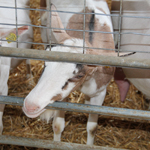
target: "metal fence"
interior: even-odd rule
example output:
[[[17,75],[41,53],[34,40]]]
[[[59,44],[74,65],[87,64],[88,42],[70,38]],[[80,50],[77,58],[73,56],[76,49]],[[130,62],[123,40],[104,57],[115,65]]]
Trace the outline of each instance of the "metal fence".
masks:
[[[124,57],[107,56],[100,56],[84,54],[76,54],[70,55],[70,53],[49,52],[43,51],[27,49],[0,47],[0,56],[2,56],[29,59],[35,59],[47,61],[56,61],[76,63],[87,64],[102,65],[109,66],[124,67],[135,68],[150,69],[150,59],[134,59]],[[88,105],[57,102],[53,103],[55,104],[51,104],[46,107],[48,109],[55,109],[71,111],[75,111],[89,113],[93,113],[105,115],[110,116],[124,117],[133,118],[137,119],[150,120],[150,111],[133,110],[118,108],[107,107],[101,106],[102,107]],[[147,33],[132,31],[123,31],[122,28],[123,23],[123,18],[130,18],[143,19],[150,20],[150,16],[140,15],[127,15],[123,14],[123,0],[117,1],[113,1],[120,4],[118,11],[112,10],[112,14],[108,15],[104,14],[96,14],[101,15],[111,16],[115,22],[116,26],[116,31],[112,32],[107,32],[97,31],[100,33],[110,34],[114,34],[115,39],[116,43],[116,49],[105,49],[106,50],[112,50],[117,52],[119,56],[121,52],[127,52],[146,53],[150,53],[149,45],[145,46],[148,48],[140,49],[123,49],[121,45],[122,37],[123,35],[142,36],[149,38],[150,37],[150,33],[146,32]],[[6,143],[13,144],[22,145],[45,148],[60,148],[58,142],[53,142],[41,140],[31,140],[34,142],[30,143],[31,139],[20,138],[1,136],[0,139],[0,143]],[[16,15],[16,24],[9,24],[4,22],[0,22],[0,25],[9,26],[13,26],[17,27],[22,26],[29,26],[48,29],[66,30],[70,30],[79,32],[83,32],[84,41],[83,43],[83,47],[79,47],[77,48],[87,49],[91,47],[85,47],[85,32],[90,32],[85,29],[85,25],[82,30],[54,28],[43,26],[38,26],[30,24],[17,24],[17,10],[21,9],[24,10],[48,11],[50,10],[41,9],[21,8],[17,6],[16,0],[15,1],[15,7],[10,7],[0,6],[0,9],[15,9]],[[23,98],[12,97],[8,97],[0,96],[0,104],[9,104],[22,106],[23,102]],[[59,143],[61,144],[61,149],[101,149],[111,149],[113,148],[108,148],[101,147],[91,146],[72,144],[63,144]],[[69,11],[65,11],[56,10],[60,13],[83,14],[85,17],[85,6],[84,9],[84,13],[73,12]],[[21,42],[24,43],[36,44],[47,45],[51,44],[55,45],[59,45],[50,41],[50,43]],[[105,50],[102,48],[92,47],[92,49]],[[4,39],[0,39],[0,41],[8,41]],[[86,0],[84,0],[84,7],[86,4]],[[16,27],[17,38],[18,36],[18,32]],[[18,43],[18,40],[10,42],[14,42]],[[21,143],[25,140],[25,144]],[[63,46],[69,46],[67,45],[60,45]],[[92,12],[87,14],[93,14]],[[84,26],[85,24],[85,18],[84,20]],[[91,32],[97,32],[96,30]],[[116,21],[116,17],[117,19],[117,24]],[[142,13],[143,14],[146,12]],[[39,143],[41,144],[36,144]]]

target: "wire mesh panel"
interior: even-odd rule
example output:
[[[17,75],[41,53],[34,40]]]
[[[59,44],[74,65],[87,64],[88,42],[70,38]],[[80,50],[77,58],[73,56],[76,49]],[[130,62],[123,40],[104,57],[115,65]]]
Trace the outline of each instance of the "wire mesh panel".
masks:
[[[96,15],[105,16],[112,16],[112,18],[114,26],[114,32],[110,32],[110,33],[114,33],[116,43],[118,44],[117,47],[120,47],[120,43],[122,45],[121,47],[121,51],[128,52],[140,52],[144,53],[144,52],[148,53],[149,51],[147,50],[149,47],[147,43],[149,37],[147,24],[149,24],[149,8],[148,1],[146,0],[144,2],[138,1],[136,8],[132,9],[133,8],[129,8],[130,2],[131,1],[123,1],[125,2],[119,1],[112,1],[114,6],[117,2],[117,7],[119,4],[119,9],[118,7],[113,10],[111,15],[99,13],[95,13]],[[17,10],[21,11],[28,10],[30,9],[28,8],[22,8],[18,6],[18,7],[17,6],[16,0],[13,7],[13,5],[9,6],[1,6],[0,8],[3,9],[13,10],[14,12],[14,23],[6,23],[1,22],[1,26],[5,26],[5,28],[11,26],[13,27],[18,26],[18,27],[28,25],[34,27],[47,29],[52,27],[50,27],[34,25],[29,22],[25,24],[20,22],[18,25],[17,20],[18,16],[19,17],[17,14]],[[57,9],[58,7],[57,12],[59,12],[60,17],[65,15],[66,14],[83,14],[86,12],[81,12],[81,13],[73,11],[73,8],[69,8],[71,9],[66,11],[63,10],[61,4],[60,6],[60,10],[58,5]],[[86,30],[83,23],[83,29],[79,30],[73,29],[67,29],[66,26],[67,22],[63,21],[65,29],[61,29],[63,30],[70,31],[75,31],[82,32],[84,36],[84,32],[88,32],[90,31]],[[109,34],[109,32],[101,31],[97,31],[95,30],[91,31],[90,32],[96,33],[104,33]],[[35,8],[29,10],[31,10],[36,10],[40,12],[40,14],[48,10],[40,9],[33,9]],[[37,44],[36,42],[20,42],[22,43],[26,43]],[[7,40],[5,39],[1,39],[1,41],[10,41],[12,40],[7,38]],[[137,41],[139,40],[142,39],[141,43],[141,47],[140,45]],[[84,16],[92,14],[92,11],[91,13],[87,12]],[[39,43],[42,45],[47,45],[50,43]],[[117,51],[119,49],[107,49],[106,47],[106,50],[113,50]],[[96,49],[101,49],[103,48],[93,47],[91,48]],[[121,42],[121,38],[123,38],[122,42],[122,44],[117,41]],[[49,39],[49,42],[55,43]],[[85,3],[81,5],[86,5],[86,2],[82,2]],[[137,24],[134,27],[133,24]],[[17,27],[16,29],[16,35],[17,33]],[[127,38],[129,40],[126,42]],[[16,7],[18,8],[17,9],[14,8]],[[144,39],[142,38],[146,38],[146,40]],[[132,28],[129,27],[133,26],[132,27]],[[124,40],[125,43],[123,43]],[[84,19],[83,22],[85,21]]]
[[[145,53],[143,52],[149,53],[149,47],[148,43],[150,34],[149,33],[149,29],[148,25],[150,20],[149,11],[149,2],[146,0],[144,1],[119,1],[114,1],[113,6],[114,10],[112,12],[113,17],[114,31],[118,32],[117,31],[121,29],[121,32],[119,31],[121,36],[121,40],[119,45],[121,45],[121,51],[131,51]],[[118,15],[119,8],[120,6],[120,17],[114,17],[117,13]],[[118,41],[119,37],[118,38],[116,34],[116,42]],[[118,23],[121,19],[121,24],[118,24]],[[134,3],[134,7],[132,7],[133,5]]]

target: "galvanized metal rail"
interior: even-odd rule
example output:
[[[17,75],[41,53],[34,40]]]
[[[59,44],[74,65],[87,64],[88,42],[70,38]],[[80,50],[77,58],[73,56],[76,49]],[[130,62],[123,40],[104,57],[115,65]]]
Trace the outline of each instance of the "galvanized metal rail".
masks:
[[[90,113],[95,114],[99,114],[107,116],[123,117],[126,118],[140,119],[145,120],[150,120],[150,111],[136,110],[132,109],[118,108],[113,107],[99,106],[94,105],[80,104],[64,102],[54,102],[53,104],[49,104],[46,108],[47,109],[61,110],[77,112]],[[23,100],[24,98],[15,97],[5,96],[0,96],[0,104],[7,104],[14,105],[23,106]]]
[[[17,26],[28,26],[41,28],[50,29],[64,30],[69,31],[85,32],[90,32],[87,30],[79,30],[73,29],[55,28],[54,27],[52,28],[47,27],[43,26],[40,26],[28,24],[17,24]],[[141,35],[146,36],[150,36],[150,34],[147,34],[135,32],[120,32],[122,33],[116,32],[111,32],[97,31],[90,31],[91,32],[93,33],[97,33],[112,34],[122,34],[120,35],[128,34]],[[0,23],[0,25],[7,26],[16,26],[16,24],[2,23]],[[0,41],[2,41],[1,38]]]
[[[124,150],[126,149],[122,149],[118,148],[120,149],[98,146],[90,146],[81,144],[67,143],[63,142],[59,142],[48,140],[44,140],[28,138],[18,137],[3,135],[1,136],[0,137],[0,142],[4,144],[9,144],[23,146],[33,147],[42,148],[51,149],[68,150]]]
[[[150,53],[150,51],[142,50],[135,50],[137,51],[134,50],[120,49],[120,52],[130,52],[145,53]],[[103,48],[93,47],[89,47],[85,46],[86,49],[100,50],[115,51],[116,51],[117,53],[118,49],[113,49]],[[74,46],[62,44],[52,43],[53,46],[56,46],[54,45],[58,46],[71,47],[78,48],[82,48],[83,50],[83,46]],[[29,42],[19,42],[18,40],[18,43],[22,43],[35,44],[49,46],[49,44],[47,43],[43,43]],[[16,44],[16,41],[8,40],[6,40],[0,39],[0,41],[6,41],[15,42]]]
[[[149,69],[150,67],[150,59],[140,59],[142,60],[128,58],[126,57],[105,56],[98,55],[82,54],[72,53],[72,55],[69,54],[71,53],[62,52],[44,51],[28,49],[24,49],[18,48],[19,49],[14,48],[0,47],[0,56],[11,57],[21,58],[28,59],[35,59],[49,61],[65,62],[74,63],[84,64],[99,65],[110,66],[123,67],[138,68]]]

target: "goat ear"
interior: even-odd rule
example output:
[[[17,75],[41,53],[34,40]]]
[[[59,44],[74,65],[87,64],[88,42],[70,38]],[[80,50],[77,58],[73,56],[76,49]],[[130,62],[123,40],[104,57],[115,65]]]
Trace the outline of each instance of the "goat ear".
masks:
[[[21,26],[23,27],[19,27],[18,30],[18,36],[19,36],[25,32],[29,29],[28,26]],[[16,34],[16,29],[14,29],[14,33]]]
[[[60,30],[63,29],[64,29],[64,27],[59,16],[57,12],[51,12],[51,19],[52,17],[51,23],[51,27],[54,28],[62,28],[60,29],[52,29],[53,34],[58,43],[61,43],[65,40],[70,39],[70,37],[66,32],[65,30]],[[53,5],[51,5],[51,10],[56,10],[56,7]]]
[[[7,37],[10,33],[14,34],[16,36],[17,35],[16,28],[12,28],[14,29],[7,31],[9,32],[2,32],[0,33],[1,35],[0,36],[3,38]],[[21,26],[23,27],[19,27],[18,30],[18,36],[19,36],[24,33],[24,32],[28,30],[28,26]]]

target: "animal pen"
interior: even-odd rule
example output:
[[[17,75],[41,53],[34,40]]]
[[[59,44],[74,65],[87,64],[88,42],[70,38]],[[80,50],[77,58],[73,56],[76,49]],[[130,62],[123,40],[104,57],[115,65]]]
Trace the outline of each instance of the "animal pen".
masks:
[[[113,80],[108,86],[107,97],[106,95],[104,106],[94,106],[82,104],[84,101],[84,95],[76,91],[70,94],[68,98],[68,102],[56,102],[47,106],[46,109],[56,109],[69,111],[66,115],[66,129],[62,138],[62,142],[58,142],[52,141],[52,131],[51,124],[42,123],[42,122],[39,118],[35,119],[30,119],[24,116],[19,106],[23,105],[23,97],[25,97],[35,85],[28,86],[29,80],[25,79],[26,70],[24,62],[16,68],[14,72],[10,74],[9,83],[9,96],[0,96],[0,103],[9,105],[5,107],[7,111],[4,115],[4,128],[3,135],[0,136],[0,144],[8,144],[31,147],[50,149],[87,149],[105,149],[109,150],[118,149],[144,149],[142,150],[150,149],[150,134],[149,136],[150,128],[149,122],[150,118],[150,113],[147,109],[148,105],[143,96],[132,84],[126,100],[122,105],[119,97],[118,90]],[[34,35],[33,48],[39,50],[2,47],[0,47],[0,56],[32,59],[31,63],[32,67],[33,77],[36,83],[40,75],[44,66],[42,61],[46,61],[69,62],[82,64],[99,65],[135,68],[150,69],[150,59],[136,59],[125,57],[105,56],[82,54],[76,54],[70,55],[70,53],[48,52],[42,50],[46,46],[55,43],[43,43],[40,37],[40,28],[48,28],[45,26],[41,26],[40,17],[41,12],[50,10],[40,9],[40,0],[30,0],[30,8],[9,7],[0,6],[0,9],[15,9],[17,14],[17,9],[27,9],[31,10],[30,15],[32,22],[29,26],[34,27]],[[110,17],[111,16],[113,20],[114,32],[113,31],[115,41],[116,49],[112,49],[120,56],[120,52],[150,53],[147,45],[147,50],[143,50],[144,48],[135,49],[135,47],[131,47],[134,49],[121,49],[122,39],[127,38],[123,36],[131,36],[136,38],[138,36],[150,37],[150,33],[140,32],[136,29],[135,31],[124,31],[122,28],[124,24],[128,25],[123,18],[134,19],[141,22],[146,20],[147,26],[150,20],[150,16],[148,15],[150,6],[141,0],[114,0],[108,1],[111,11]],[[85,125],[87,113],[101,114],[98,121],[98,130],[95,138],[95,142],[93,146],[89,146],[85,145],[86,141],[85,139],[86,129]],[[0,145],[4,149],[20,149],[13,146]],[[132,11],[132,6],[139,7],[139,12],[137,13]],[[21,24],[17,24],[17,16],[16,18],[16,24],[10,24],[13,26],[24,26]],[[10,26],[4,22],[0,22],[0,25]],[[83,36],[87,31],[83,29]],[[62,13],[74,13],[66,11]],[[71,133],[73,129],[77,133]],[[83,43],[83,49],[86,48]],[[132,12],[129,16],[128,12]],[[74,129],[79,127],[79,130]],[[103,13],[98,15],[104,15]],[[107,34],[107,32],[101,32]],[[84,0],[85,4],[86,0]]]

